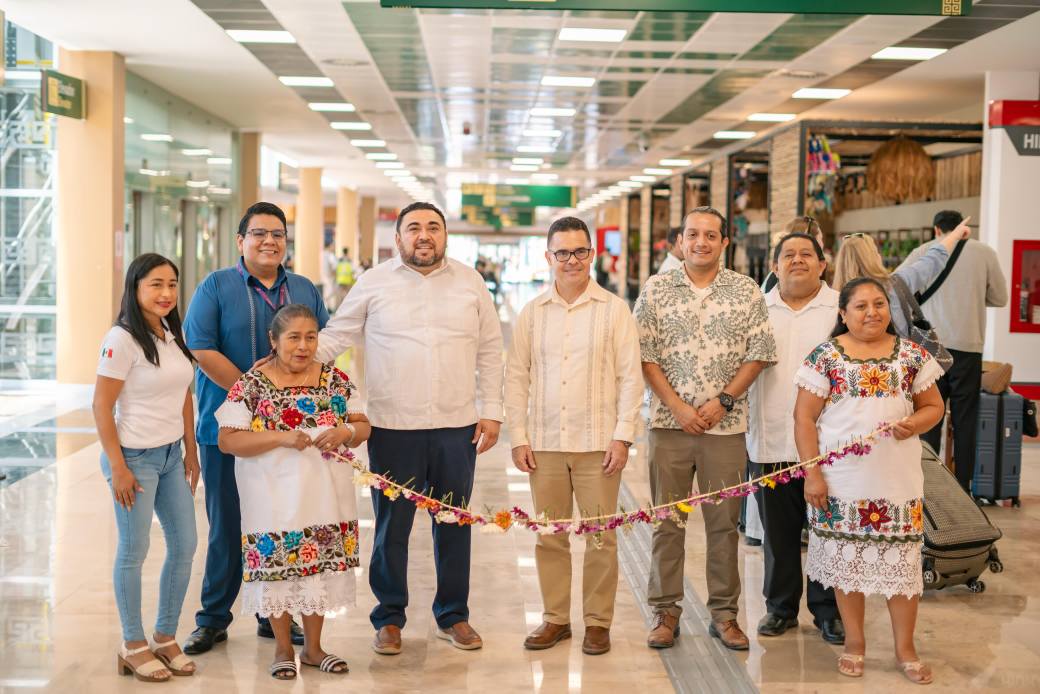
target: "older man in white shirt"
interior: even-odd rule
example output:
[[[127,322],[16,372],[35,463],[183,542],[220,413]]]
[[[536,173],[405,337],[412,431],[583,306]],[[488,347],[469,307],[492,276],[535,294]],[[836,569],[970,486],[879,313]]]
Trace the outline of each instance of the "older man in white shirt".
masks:
[[[506,369],[506,408],[514,463],[519,470],[529,473],[535,509],[550,518],[571,518],[575,499],[581,516],[600,516],[616,511],[621,476],[635,432],[643,388],[637,326],[625,302],[599,286],[589,277],[593,256],[588,228],[579,218],[565,216],[549,226],[546,257],[552,273],[552,286],[521,309],[514,331]],[[543,622],[524,642],[529,650],[545,650],[570,637],[571,552],[567,533],[538,536],[535,556],[543,602]],[[618,576],[616,531],[603,532],[602,543],[586,542],[583,571],[584,653],[597,656],[610,650],[609,631],[613,615]]]
[[[368,446],[371,470],[458,504],[471,499],[476,457],[496,444],[502,419],[502,336],[497,311],[479,273],[445,256],[447,232],[444,214],[430,203],[413,203],[400,211],[395,239],[400,255],[364,273],[319,337],[318,359],[330,361],[351,344],[364,344],[366,412],[374,428]],[[368,581],[378,601],[369,618],[377,631],[372,649],[383,655],[399,654],[408,600],[407,549],[416,507],[411,502],[374,493],[375,537]],[[469,624],[470,526],[434,524],[433,539],[437,581],[433,610],[438,628],[435,635],[466,651],[481,648],[482,640]]]
[[[826,265],[823,249],[814,237],[803,233],[792,233],[782,238],[774,252],[773,271],[780,280],[766,295],[766,305],[777,348],[777,363],[760,374],[749,390],[750,409],[747,448],[753,474],[757,476],[773,472],[799,461],[794,435],[793,411],[797,393],[793,376],[810,352],[829,337],[837,318],[839,293],[820,280]],[[801,562],[801,533],[806,514],[803,480],[793,480],[774,489],[762,489],[755,496],[764,531],[763,543],[765,562],[763,589],[767,610],[757,629],[760,636],[777,636],[796,626],[804,580]],[[844,643],[844,632],[832,589],[810,580],[807,589],[807,604],[825,641],[837,644]]]

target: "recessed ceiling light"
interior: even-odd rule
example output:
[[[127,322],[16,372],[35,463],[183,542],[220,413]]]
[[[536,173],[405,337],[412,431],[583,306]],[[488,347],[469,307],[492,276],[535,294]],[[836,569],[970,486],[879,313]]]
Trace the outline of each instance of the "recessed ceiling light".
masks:
[[[920,61],[929,60],[945,53],[948,49],[936,48],[910,47],[893,46],[884,49],[872,55],[871,58],[879,60],[897,60]]]
[[[280,76],[279,79],[284,85],[296,87],[333,87],[334,83],[330,78],[315,76]]]
[[[384,170],[384,174],[389,177],[396,177],[411,176],[411,171],[404,169],[392,169],[388,170]]]
[[[753,131],[730,131],[722,130],[720,131],[716,131],[713,135],[714,139],[727,140],[736,140],[749,139],[755,136],[757,133]]]
[[[311,102],[308,105],[311,110],[322,112],[355,112],[356,108],[353,104],[345,102]]]
[[[211,186],[208,190],[209,194],[222,195],[230,195],[232,192],[231,188],[225,187],[221,187]]]
[[[356,147],[362,148],[371,147],[385,147],[386,144],[384,140],[372,139],[351,139],[350,144]]]
[[[792,120],[796,117],[796,114],[786,113],[753,113],[748,116],[746,120],[753,122],[786,122]]]
[[[367,159],[376,161],[380,160],[385,161],[392,161],[397,159],[397,155],[392,153],[369,153],[365,155]]]
[[[210,182],[209,179],[196,181],[192,180],[186,181],[186,186],[193,188],[204,188],[209,186]]]
[[[229,157],[211,157],[206,160],[208,165],[231,165],[233,160]]]
[[[542,78],[541,83],[542,86],[556,87],[566,87],[585,88],[592,87],[596,81],[594,77],[567,76],[563,75],[547,75]]]
[[[539,167],[534,165],[519,165],[515,164],[510,167],[510,171],[523,172],[534,172],[538,171]]]
[[[532,174],[531,178],[541,180],[547,181],[556,180],[559,178],[559,175],[554,173],[536,173]]]
[[[643,182],[654,182],[658,179],[654,176],[644,175],[635,175],[630,177],[630,181]]]
[[[604,29],[571,27],[561,28],[558,37],[559,41],[577,41],[588,42],[617,43],[623,41],[627,32],[623,29]]]
[[[512,159],[512,163],[515,164],[536,165],[540,165],[544,163],[544,159],[540,158],[516,157]]]
[[[135,122],[133,118],[132,117],[124,116],[123,120],[124,124],[132,124]]]
[[[692,162],[688,159],[682,159],[675,158],[671,159],[663,159],[659,161],[660,166],[665,166],[684,167],[689,166]]]
[[[198,148],[194,149],[182,149],[181,153],[187,156],[208,156],[212,154],[212,150],[208,148]]]
[[[522,145],[517,147],[517,151],[520,153],[551,153],[555,151],[553,147],[545,145]]]
[[[672,174],[672,169],[660,168],[644,168],[643,173],[646,174],[659,176],[668,175]]]
[[[632,181],[622,181],[617,184],[624,188],[639,188],[643,187],[643,184],[638,182]]]
[[[165,176],[170,173],[167,171],[162,171],[145,168],[142,168],[138,171],[143,175],[157,177],[161,176]]]
[[[576,110],[572,108],[550,107],[534,107],[529,110],[530,116],[539,117],[571,117],[575,115]]]
[[[378,162],[376,165],[377,168],[384,169],[403,169],[405,165],[400,162],[387,161],[385,162]]]
[[[522,135],[525,137],[546,137],[553,138],[561,135],[562,131],[555,129],[529,129],[531,128],[522,130]]]
[[[372,125],[369,123],[361,121],[337,121],[329,123],[333,129],[345,131],[367,131],[372,130]]]
[[[530,183],[530,180],[525,178],[506,178],[504,182],[507,185],[526,185]]]
[[[161,133],[145,133],[140,135],[142,140],[154,142],[172,142],[173,139],[172,135]]]
[[[287,31],[281,30],[240,30],[232,29],[225,32],[238,43],[260,43],[283,44],[293,44],[297,42],[292,35]]]
[[[839,99],[852,92],[848,89],[826,88],[802,88],[792,94],[792,98],[803,99],[809,99],[830,100]]]

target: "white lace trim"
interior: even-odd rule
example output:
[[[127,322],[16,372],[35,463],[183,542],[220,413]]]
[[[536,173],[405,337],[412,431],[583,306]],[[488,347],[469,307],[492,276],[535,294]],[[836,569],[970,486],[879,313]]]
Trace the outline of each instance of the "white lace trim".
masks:
[[[917,395],[926,390],[938,381],[943,374],[940,368],[940,373],[924,378],[915,380],[912,386],[912,395]]]
[[[276,616],[286,613],[296,616],[303,614],[320,614],[327,615],[341,612],[356,605],[356,584],[353,568],[343,572],[325,572],[308,577],[279,581],[251,581],[243,583],[241,592],[242,600],[241,610],[243,614],[255,613],[265,617]]]
[[[834,538],[824,538],[810,533],[806,564],[808,577],[817,581],[827,588],[836,588],[848,593],[855,592],[884,595],[887,599],[899,594],[910,598],[923,593],[921,542],[893,543],[843,540]]]
[[[828,398],[830,394],[829,390],[817,387],[799,379],[796,383],[798,387],[812,394],[824,399]]]

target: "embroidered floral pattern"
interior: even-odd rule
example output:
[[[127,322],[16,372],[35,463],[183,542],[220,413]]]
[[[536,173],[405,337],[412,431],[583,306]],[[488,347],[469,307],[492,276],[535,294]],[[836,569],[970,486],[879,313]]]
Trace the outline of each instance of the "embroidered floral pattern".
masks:
[[[799,385],[827,399],[832,405],[847,397],[874,398],[901,397],[911,401],[915,381],[925,361],[930,358],[927,352],[911,341],[901,340],[889,359],[852,360],[832,341],[821,343],[806,359],[802,367],[826,379],[829,384],[811,382],[803,375],[798,377]]]
[[[829,528],[833,529],[836,522],[844,521],[844,517],[841,513],[840,505],[835,501],[830,501],[827,510],[817,510],[817,522],[825,524]]]
[[[899,505],[886,499],[863,499],[849,502],[833,496],[828,498],[828,509],[824,511],[810,507],[809,519],[811,532],[820,536],[860,541],[901,542],[920,541],[923,533],[923,504],[920,498],[912,499]]]
[[[888,377],[881,365],[871,365],[860,368],[858,385],[860,389],[860,395],[870,397],[883,397],[887,395],[890,390]]]
[[[879,531],[883,523],[888,523],[892,520],[888,513],[888,506],[884,505],[878,505],[874,501],[870,501],[867,509],[861,508],[857,509],[859,514],[860,527]]]
[[[346,374],[337,369],[325,366],[322,370],[318,386],[278,389],[268,378],[258,371],[246,373],[230,390],[227,399],[231,402],[243,401],[254,416],[249,426],[252,431],[276,430],[285,431],[322,426],[335,427],[345,422],[348,414],[348,402],[355,392],[355,387]]]
[[[358,527],[356,521],[346,521],[336,524],[315,525],[300,529],[277,532],[243,534],[242,539],[243,581],[279,581],[298,577],[311,576],[327,571],[336,572],[347,571],[359,566],[358,547]]]

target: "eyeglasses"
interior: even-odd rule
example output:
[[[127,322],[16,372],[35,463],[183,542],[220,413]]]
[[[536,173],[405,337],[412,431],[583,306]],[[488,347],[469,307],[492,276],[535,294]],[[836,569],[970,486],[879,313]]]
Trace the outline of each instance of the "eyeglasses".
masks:
[[[285,240],[287,235],[285,230],[268,230],[258,228],[254,229],[250,229],[246,232],[248,236],[257,241],[262,241],[266,239],[268,235],[276,241],[280,241]]]
[[[573,250],[566,250],[550,251],[557,261],[563,263],[569,261],[572,256],[580,261],[585,260],[589,257],[592,252],[593,248],[580,248]]]

